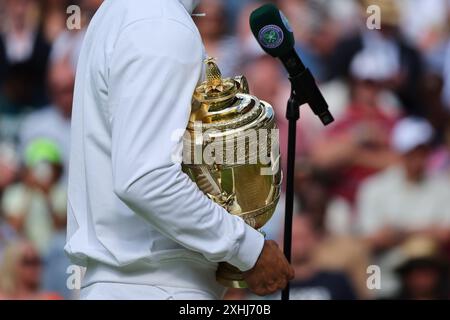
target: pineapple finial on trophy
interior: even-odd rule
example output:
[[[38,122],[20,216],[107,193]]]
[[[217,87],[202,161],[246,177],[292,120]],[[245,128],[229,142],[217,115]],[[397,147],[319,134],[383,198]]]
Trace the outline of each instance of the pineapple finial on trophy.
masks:
[[[205,61],[206,67],[206,84],[205,93],[209,93],[209,92],[214,90],[218,92],[222,92],[224,90],[221,71],[220,70],[218,66],[217,67],[216,59],[212,57],[208,57]]]

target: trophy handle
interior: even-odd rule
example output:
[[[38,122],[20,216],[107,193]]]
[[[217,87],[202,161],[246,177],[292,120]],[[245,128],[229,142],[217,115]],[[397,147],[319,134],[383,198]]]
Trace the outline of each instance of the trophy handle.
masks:
[[[240,93],[249,94],[249,87],[248,82],[245,76],[237,76],[233,79],[237,82],[238,86],[238,90]]]

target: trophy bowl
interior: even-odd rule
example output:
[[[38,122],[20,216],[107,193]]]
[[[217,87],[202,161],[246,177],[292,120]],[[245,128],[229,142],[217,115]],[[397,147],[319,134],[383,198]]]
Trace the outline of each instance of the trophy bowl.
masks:
[[[258,230],[264,226],[273,215],[280,196],[281,183],[282,177],[280,163],[278,131],[276,127],[273,108],[267,103],[250,94],[245,77],[223,78],[214,58],[205,59],[206,80],[197,87],[193,95],[191,115],[183,140],[183,170],[208,197],[220,205],[231,214],[239,216],[249,225]],[[227,263],[219,263],[216,275],[218,282],[225,286],[235,288],[246,288],[242,271]]]

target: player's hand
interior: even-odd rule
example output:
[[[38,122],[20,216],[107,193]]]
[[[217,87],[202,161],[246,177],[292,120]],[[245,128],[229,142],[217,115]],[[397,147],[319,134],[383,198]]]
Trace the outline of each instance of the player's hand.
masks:
[[[294,279],[294,270],[289,264],[282,252],[275,241],[267,240],[265,243],[261,253],[254,267],[248,271],[244,272],[244,278],[250,290],[254,293],[261,296],[271,294],[286,287],[288,281]]]

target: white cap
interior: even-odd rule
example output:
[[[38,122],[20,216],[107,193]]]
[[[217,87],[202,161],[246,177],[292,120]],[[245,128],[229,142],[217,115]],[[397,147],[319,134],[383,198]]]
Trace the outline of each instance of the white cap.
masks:
[[[425,120],[420,118],[413,117],[409,117],[403,119],[398,122],[393,131],[392,138],[392,146],[394,150],[402,154],[407,153],[422,145],[425,145],[431,142],[434,134],[434,131],[431,125]]]
[[[350,68],[350,72],[353,77],[360,80],[385,81],[391,78],[397,74],[399,69],[399,64],[395,57],[392,57],[383,50],[376,50],[373,48],[367,48],[357,53],[351,62]]]

